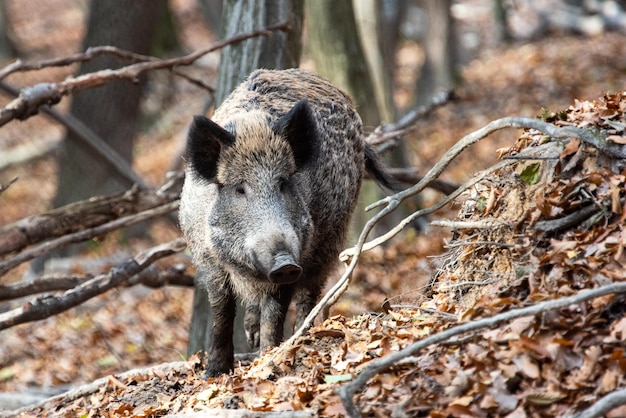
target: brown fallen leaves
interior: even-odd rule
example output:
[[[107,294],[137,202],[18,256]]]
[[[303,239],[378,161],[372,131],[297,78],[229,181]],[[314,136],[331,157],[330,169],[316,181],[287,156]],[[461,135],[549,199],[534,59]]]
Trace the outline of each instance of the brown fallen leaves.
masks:
[[[626,234],[626,171],[623,163],[580,141],[558,142],[538,132],[527,130],[511,148],[499,150],[502,158],[510,158],[512,163],[469,190],[457,220],[467,221],[457,227],[423,306],[430,309],[400,308],[351,318],[336,316],[318,325],[277,358],[273,349],[247,366],[238,365],[232,374],[203,380],[199,359],[194,358],[177,369],[161,372],[131,374],[105,382],[89,395],[70,400],[59,399],[30,411],[23,416],[64,416],[68,415],[145,417],[222,408],[262,412],[307,411],[316,416],[342,416],[346,414],[336,390],[373,362],[454,325],[547,300],[565,296],[613,282],[624,281]],[[371,379],[355,400],[363,416],[496,417],[514,418],[568,416],[585,409],[609,393],[626,386],[626,298],[622,295],[611,295],[536,316],[516,319],[501,327],[475,332],[425,349]],[[584,126],[618,144],[626,137],[626,92],[605,96],[597,102],[578,102],[562,113],[544,112],[543,119],[560,126]],[[532,159],[515,159],[516,154],[533,147],[537,150]],[[608,418],[626,416],[624,404],[605,414]]]

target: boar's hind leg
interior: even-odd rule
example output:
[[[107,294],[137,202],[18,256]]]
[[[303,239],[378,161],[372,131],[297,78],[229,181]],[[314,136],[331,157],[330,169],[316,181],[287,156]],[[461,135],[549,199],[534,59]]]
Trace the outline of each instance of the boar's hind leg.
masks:
[[[234,360],[233,327],[236,309],[235,297],[232,290],[228,284],[228,277],[227,273],[220,271],[213,271],[210,277],[208,277],[208,285],[209,301],[211,308],[213,319],[212,333],[208,349],[208,357],[206,373],[207,377],[214,377],[224,373],[228,373],[233,367]]]
[[[260,348],[261,352],[267,348],[279,345],[283,337],[283,330],[285,319],[289,305],[291,301],[293,290],[291,286],[281,286],[277,292],[268,295],[264,297],[261,304],[260,331]]]
[[[244,327],[247,341],[249,345],[252,349],[259,347],[260,341],[260,315],[261,315],[259,302],[247,302],[244,317]]]

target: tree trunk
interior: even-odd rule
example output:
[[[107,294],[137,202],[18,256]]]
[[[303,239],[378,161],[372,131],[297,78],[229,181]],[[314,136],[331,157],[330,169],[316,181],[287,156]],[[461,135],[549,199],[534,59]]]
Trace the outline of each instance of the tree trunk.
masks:
[[[423,0],[419,2],[427,15],[427,28],[424,43],[425,59],[417,85],[417,104],[427,103],[437,91],[449,89],[455,86],[457,79],[456,67],[457,63],[457,55],[453,21],[451,15],[451,0]]]
[[[262,0],[251,2],[245,2],[234,0],[226,0],[224,4],[222,25],[223,39],[237,34],[287,21],[291,29],[289,32],[278,32],[268,37],[259,37],[228,46],[221,51],[219,78],[215,98],[217,107],[238,84],[242,82],[249,73],[258,68],[281,69],[297,67],[300,59],[303,10],[301,0]],[[187,353],[192,354],[207,347],[211,334],[212,319],[208,301],[207,291],[201,286],[196,286],[194,296],[194,306]],[[235,325],[235,352],[249,351],[243,330],[243,311],[239,305]]]
[[[76,93],[72,98],[71,113],[101,138],[125,160],[130,163],[133,157],[133,144],[138,125],[140,97],[144,81],[143,76],[137,84],[131,84],[126,81],[111,82],[99,88]],[[111,45],[142,54],[149,54],[150,52],[160,15],[166,4],[164,0],[128,0],[126,1],[94,1],[90,3],[88,30],[83,47],[103,45]],[[60,150],[57,193],[53,203],[57,207],[93,196],[111,194],[128,188],[130,184],[122,182],[119,178],[110,175],[109,166],[101,162],[86,148],[69,133],[63,142]],[[81,64],[79,72],[81,74],[108,68],[119,68],[123,63],[111,56],[104,56]]]
[[[79,92],[73,95],[70,113],[79,120],[112,149],[124,161],[130,165],[133,158],[133,146],[139,120],[141,91],[146,79],[142,76],[135,85],[125,81],[115,81],[98,88]],[[126,0],[122,1],[92,1],[90,5],[87,33],[83,43],[83,50],[93,46],[110,45],[145,55],[150,54],[160,17],[167,5],[166,0]],[[132,184],[123,177],[111,172],[111,166],[69,131],[58,150],[57,192],[53,201],[54,208],[95,196],[111,195],[129,188]],[[106,55],[81,63],[78,74],[83,74],[105,69],[115,69],[127,64],[112,56]],[[35,259],[30,267],[36,272],[44,270],[46,259],[74,253],[82,249],[84,245],[75,245]]]
[[[371,130],[379,124],[381,120],[373,84],[358,33],[352,1],[316,0],[306,2],[306,21],[310,53],[313,58],[317,73],[326,78],[347,93],[352,99],[362,119],[366,132]],[[381,198],[381,193],[377,185],[372,182],[364,182],[362,186],[357,207],[354,214],[351,229],[350,240],[355,240],[362,229],[368,218],[364,210],[366,205]]]

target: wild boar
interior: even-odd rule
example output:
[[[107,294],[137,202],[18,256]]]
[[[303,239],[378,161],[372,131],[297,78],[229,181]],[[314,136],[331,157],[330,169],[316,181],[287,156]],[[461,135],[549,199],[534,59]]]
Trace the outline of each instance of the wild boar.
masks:
[[[343,247],[365,169],[382,184],[390,187],[392,182],[371,147],[364,142],[361,120],[348,96],[319,76],[297,69],[284,70],[257,70],[238,86],[216,111],[212,121],[200,115],[194,118],[188,134],[186,176],[181,196],[180,223],[199,273],[199,279],[207,287],[214,320],[208,354],[207,375],[212,376],[227,372],[233,368],[233,324],[237,296],[247,305],[244,323],[249,344],[260,345],[261,350],[281,343],[285,317],[292,298],[296,306],[296,326],[300,326],[319,298],[321,290]]]

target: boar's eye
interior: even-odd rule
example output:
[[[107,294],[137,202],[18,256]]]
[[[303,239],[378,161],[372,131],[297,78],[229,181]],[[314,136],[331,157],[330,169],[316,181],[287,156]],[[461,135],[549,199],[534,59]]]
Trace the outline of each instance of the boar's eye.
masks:
[[[235,188],[236,193],[241,196],[245,196],[246,194],[246,192],[243,184],[239,184],[241,185],[237,185]]]

